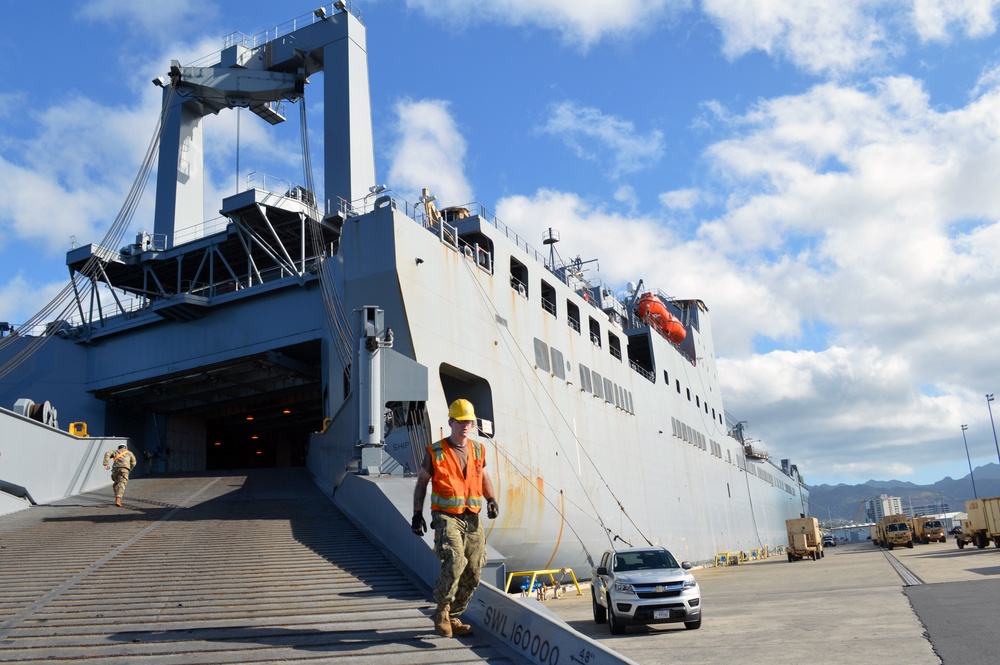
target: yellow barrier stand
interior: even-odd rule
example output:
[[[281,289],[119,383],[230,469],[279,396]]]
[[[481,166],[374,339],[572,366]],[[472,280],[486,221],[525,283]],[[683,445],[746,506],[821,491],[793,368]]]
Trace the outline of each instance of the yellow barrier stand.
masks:
[[[734,565],[742,563],[756,561],[768,558],[772,556],[785,555],[787,547],[782,545],[772,548],[767,545],[762,546],[764,547],[752,549],[746,552],[739,551],[727,552],[718,552],[715,557],[715,567]]]
[[[721,565],[737,565],[745,560],[741,551],[734,551],[732,552],[718,552],[715,558],[715,566],[718,567]]]
[[[531,592],[536,589],[536,583],[539,585],[540,599],[544,601],[545,588],[536,581],[539,575],[548,575],[554,589],[555,597],[558,598],[559,594],[558,590],[563,580],[567,574],[571,577],[573,583],[579,595],[583,595],[574,572],[571,568],[561,568],[559,569],[553,569],[526,571],[520,571],[512,572],[508,574],[505,586],[505,591],[509,594],[511,584],[514,578],[522,576],[524,577],[531,576],[527,586],[522,588],[526,594]],[[563,576],[558,584],[554,577],[554,573],[559,573]]]

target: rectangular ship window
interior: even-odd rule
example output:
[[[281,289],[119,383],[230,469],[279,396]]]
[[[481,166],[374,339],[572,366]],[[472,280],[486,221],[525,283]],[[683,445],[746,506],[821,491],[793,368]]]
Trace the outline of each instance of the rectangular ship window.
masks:
[[[581,381],[581,387],[589,393],[593,393],[593,385],[591,379],[591,372],[589,368],[581,364],[580,366],[579,364]]]
[[[581,333],[580,316],[580,311],[578,306],[569,300],[566,301],[567,320],[568,326],[578,333]]]
[[[549,351],[547,345],[541,340],[534,337],[535,364],[538,369],[546,372],[550,372],[549,355]]]
[[[604,399],[603,382],[602,378],[596,371],[592,371],[593,380],[594,384],[594,389],[593,393],[598,397]]]
[[[551,353],[552,369],[552,373],[557,377],[561,379],[566,379],[565,368],[565,361],[562,353],[553,347],[550,348]]]
[[[554,287],[549,284],[545,281],[541,279],[541,304],[543,309],[554,316],[557,316],[556,303],[556,295]]]

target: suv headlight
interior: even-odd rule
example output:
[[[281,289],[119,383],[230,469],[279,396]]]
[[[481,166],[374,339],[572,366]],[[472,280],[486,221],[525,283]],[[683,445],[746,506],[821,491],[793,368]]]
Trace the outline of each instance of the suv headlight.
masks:
[[[683,588],[684,589],[697,588],[697,584],[696,579],[692,578],[684,581]]]
[[[618,592],[627,593],[635,593],[633,586],[629,583],[621,582],[615,582],[614,586],[614,590]]]

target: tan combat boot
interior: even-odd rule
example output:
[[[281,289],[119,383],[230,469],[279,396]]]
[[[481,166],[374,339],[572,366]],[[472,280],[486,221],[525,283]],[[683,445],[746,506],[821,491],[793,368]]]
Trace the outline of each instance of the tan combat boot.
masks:
[[[123,506],[122,505],[122,502],[121,497],[116,497],[115,501],[115,505],[119,507]]]
[[[449,614],[450,605],[447,603],[439,603],[435,611],[432,616],[436,633],[441,636],[450,638],[453,635],[452,630],[452,626]]]
[[[458,617],[452,616],[450,618],[450,622],[453,635],[458,636],[462,636],[471,635],[473,632],[471,625],[463,623]]]

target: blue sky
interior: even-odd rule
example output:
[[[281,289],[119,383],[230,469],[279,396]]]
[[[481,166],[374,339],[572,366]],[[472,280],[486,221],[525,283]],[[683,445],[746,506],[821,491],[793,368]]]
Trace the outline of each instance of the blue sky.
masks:
[[[562,255],[601,259],[592,276],[616,288],[640,279],[680,298],[702,298],[710,309],[727,411],[749,423],[749,434],[774,456],[792,458],[812,484],[895,478],[921,483],[968,473],[960,426],[965,423],[974,465],[998,460],[984,394],[1000,391],[1000,224],[1000,2],[989,0],[691,0],[532,0],[373,0],[358,3],[367,27],[378,180],[414,199],[428,186],[443,204],[479,201],[538,248],[547,226],[560,231]],[[72,242],[95,242],[104,236],[129,191],[154,127],[161,92],[149,81],[166,73],[172,58],[187,64],[220,50],[224,36],[238,30],[250,36],[310,13],[320,3],[94,0],[53,5],[0,0],[9,29],[0,40],[0,321],[25,322],[66,283],[65,253]],[[248,113],[239,124],[240,175],[236,175],[236,114],[229,113],[206,128],[207,150],[214,155],[208,218],[250,169],[302,182],[296,121],[273,133]],[[152,185],[136,214],[136,230],[151,227]],[[313,132],[320,128],[321,98],[306,100]]]

